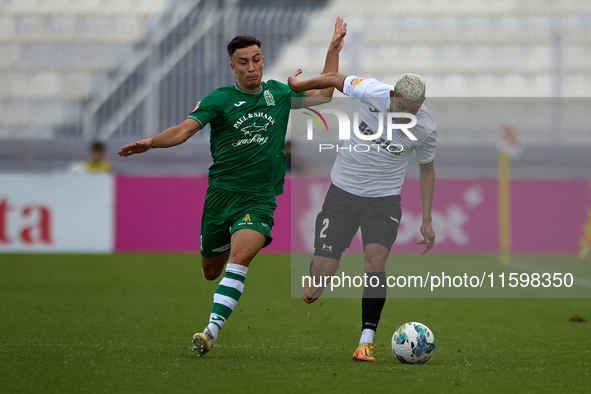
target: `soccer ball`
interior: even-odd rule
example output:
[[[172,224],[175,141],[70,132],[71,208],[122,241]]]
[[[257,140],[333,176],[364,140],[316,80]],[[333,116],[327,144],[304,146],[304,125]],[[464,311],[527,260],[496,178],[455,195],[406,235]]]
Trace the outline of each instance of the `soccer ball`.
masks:
[[[428,327],[418,322],[409,322],[399,327],[395,332],[391,340],[392,351],[395,356],[401,363],[420,364],[427,362],[431,357],[435,349],[435,342],[434,335]]]

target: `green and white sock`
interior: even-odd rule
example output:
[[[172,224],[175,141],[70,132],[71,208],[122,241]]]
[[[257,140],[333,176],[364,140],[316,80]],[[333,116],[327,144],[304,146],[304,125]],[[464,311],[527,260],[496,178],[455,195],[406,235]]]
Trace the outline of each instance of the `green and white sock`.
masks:
[[[226,273],[216,289],[214,295],[214,301],[209,321],[208,328],[216,340],[220,330],[228,319],[242,294],[244,287],[244,281],[249,267],[241,265],[228,263],[226,267]]]

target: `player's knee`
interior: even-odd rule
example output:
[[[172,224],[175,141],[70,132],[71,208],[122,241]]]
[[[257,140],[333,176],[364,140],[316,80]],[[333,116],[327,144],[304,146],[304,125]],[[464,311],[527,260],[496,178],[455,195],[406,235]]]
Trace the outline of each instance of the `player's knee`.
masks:
[[[224,267],[227,260],[229,256],[229,251],[224,254],[219,256],[213,257],[209,257],[201,256],[201,261],[202,271],[204,278],[211,281],[217,279],[223,272]]]
[[[205,261],[202,258],[202,271],[204,278],[210,281],[217,279],[222,273],[224,265],[223,261]]]
[[[206,280],[212,281],[216,279],[221,275],[222,271],[222,270],[215,268],[209,268],[202,267],[202,269],[203,275]]]
[[[322,276],[330,276],[334,275],[339,266],[339,261],[338,259],[319,257],[321,256],[315,256],[312,263],[311,267],[311,271],[313,275]]]
[[[366,272],[385,272],[386,263],[387,259],[387,256],[383,256],[380,254],[373,254],[365,258],[365,268]]]
[[[228,262],[230,263],[248,266],[254,257],[255,256],[247,252],[237,252],[235,255],[231,256]]]

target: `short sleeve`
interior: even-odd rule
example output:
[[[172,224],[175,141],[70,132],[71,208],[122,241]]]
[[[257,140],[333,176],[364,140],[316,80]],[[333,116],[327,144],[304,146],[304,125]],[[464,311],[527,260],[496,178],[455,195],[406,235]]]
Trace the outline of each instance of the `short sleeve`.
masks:
[[[305,107],[305,99],[306,93],[305,91],[298,93],[295,92],[290,90],[290,94],[289,96],[291,100],[292,109],[299,109]]]
[[[299,109],[305,107],[305,98],[306,96],[305,91],[298,93],[294,92],[288,85],[278,81],[272,80],[268,82],[273,81],[280,90],[284,93],[286,98],[289,102],[291,109]]]
[[[417,162],[420,164],[427,164],[434,160],[436,151],[437,130],[433,130],[415,149]]]
[[[348,96],[358,101],[363,97],[366,90],[373,80],[374,79],[366,79],[362,78],[352,75],[345,77],[343,85],[343,93]],[[367,95],[364,96],[367,97]]]
[[[197,104],[195,108],[188,117],[190,119],[196,120],[202,128],[207,124],[216,118],[222,113],[223,105],[223,99],[221,95],[218,91],[213,91],[201,99]]]

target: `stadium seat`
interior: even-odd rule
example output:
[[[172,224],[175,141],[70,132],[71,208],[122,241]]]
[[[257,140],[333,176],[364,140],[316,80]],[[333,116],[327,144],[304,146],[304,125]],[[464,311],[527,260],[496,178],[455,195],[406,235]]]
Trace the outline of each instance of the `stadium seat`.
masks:
[[[88,99],[94,88],[104,85],[108,73],[118,68],[130,59],[134,50],[133,46],[145,39],[147,30],[171,5],[171,0],[152,0],[146,3],[130,0],[0,0],[0,138],[31,135],[31,130],[46,133],[48,125],[58,125],[70,122],[79,122],[81,109],[78,100]],[[31,129],[26,132],[27,124]]]
[[[35,128],[46,127],[50,127],[64,123],[73,117],[80,116],[79,106],[74,102],[58,102],[40,101],[34,102],[30,100],[14,100],[9,104],[0,105],[0,130],[8,126],[14,131],[19,128],[33,127]],[[35,117],[30,115],[35,113]]]
[[[132,52],[132,47],[114,44],[95,46],[90,46],[82,44],[66,44],[61,43],[49,45],[34,44],[28,45],[0,45],[0,70],[13,70],[17,69],[28,72],[49,70],[60,71],[98,72],[111,70],[119,66]]]
[[[166,11],[169,4],[169,0],[152,0],[148,1],[120,0],[0,0],[0,14],[9,15],[115,15],[131,15],[144,16],[161,14]]]
[[[289,75],[291,69],[305,66],[307,70],[321,69],[336,14],[342,16],[349,25],[349,31],[341,58],[341,72],[373,77],[394,82],[393,76],[412,71],[437,79],[429,84],[429,94],[459,96],[483,96],[502,95],[528,97],[554,94],[551,81],[557,66],[563,74],[562,96],[580,96],[583,88],[570,80],[584,80],[591,75],[591,2],[580,0],[557,2],[546,0],[526,4],[513,0],[490,1],[484,0],[469,1],[429,0],[410,2],[399,0],[380,0],[372,2],[371,7],[362,7],[354,0],[338,0],[330,3],[328,7],[310,19],[307,31],[289,47],[284,49],[283,55],[271,71],[275,75]],[[562,58],[559,64],[552,60],[557,50]],[[298,64],[293,64],[293,58],[299,59]]]
[[[34,73],[29,73],[18,71],[0,74],[0,100],[15,99],[25,99],[68,100],[81,99],[88,96],[92,90],[92,79],[90,75],[75,73],[42,72]]]

